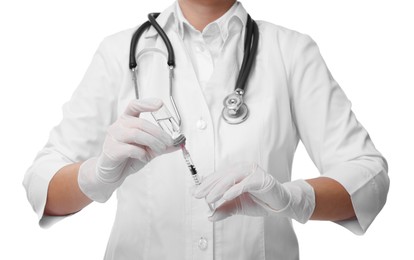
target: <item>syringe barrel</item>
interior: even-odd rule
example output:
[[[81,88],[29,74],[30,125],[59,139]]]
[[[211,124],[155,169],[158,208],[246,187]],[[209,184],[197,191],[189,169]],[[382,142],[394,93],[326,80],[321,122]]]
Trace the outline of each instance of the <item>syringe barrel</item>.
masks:
[[[194,180],[194,181],[197,186],[201,184],[201,182],[199,178],[198,174],[193,174],[192,176]]]

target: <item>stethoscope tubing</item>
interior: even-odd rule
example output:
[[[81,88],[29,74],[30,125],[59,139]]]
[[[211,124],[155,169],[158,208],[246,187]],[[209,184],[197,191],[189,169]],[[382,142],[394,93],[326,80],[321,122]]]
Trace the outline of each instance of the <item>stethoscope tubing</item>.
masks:
[[[223,104],[231,104],[231,106],[224,107],[222,115],[225,121],[231,124],[238,124],[246,120],[248,116],[248,109],[243,100],[243,96],[245,92],[246,83],[256,56],[258,46],[259,32],[256,22],[248,14],[245,33],[244,54],[240,71],[236,83],[234,92],[227,96],[224,100]],[[176,114],[179,127],[181,124],[181,118],[173,97],[172,92],[173,73],[175,66],[175,59],[173,47],[168,37],[156,20],[160,13],[150,13],[148,16],[148,21],[144,22],[135,32],[132,37],[130,46],[129,65],[134,83],[135,93],[136,98],[138,99],[139,95],[136,70],[137,64],[136,51],[139,39],[145,30],[149,28],[152,25],[161,37],[168,51],[167,64],[169,68],[169,85],[170,99]]]
[[[245,43],[244,50],[244,55],[241,68],[239,74],[238,78],[236,82],[236,86],[235,90],[239,89],[245,92],[245,88],[247,79],[250,73],[256,54],[258,46],[258,27],[255,21],[254,22],[251,18],[249,14],[247,18],[248,19],[246,27]],[[251,41],[253,37],[253,42]]]
[[[167,48],[168,54],[168,60],[167,62],[168,66],[172,66],[175,67],[175,57],[173,48],[171,43],[169,39],[164,31],[161,27],[156,20],[156,17],[158,17],[159,13],[150,13],[149,15],[148,13],[148,18],[152,26],[154,26],[154,27],[159,34],[163,40]]]

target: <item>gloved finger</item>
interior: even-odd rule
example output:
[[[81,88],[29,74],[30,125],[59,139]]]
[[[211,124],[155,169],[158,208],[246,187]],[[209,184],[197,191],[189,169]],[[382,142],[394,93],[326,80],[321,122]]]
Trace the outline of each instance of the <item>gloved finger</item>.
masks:
[[[237,197],[237,199],[230,201],[228,201],[217,207],[213,213],[209,218],[208,216],[208,220],[214,222],[222,220],[234,215],[238,214],[240,208],[241,206],[240,201]]]
[[[179,145],[176,146],[172,145],[171,146],[167,146],[166,151],[165,149],[165,153],[169,153],[174,152],[181,149]]]
[[[239,196],[243,193],[251,193],[258,194],[265,193],[271,189],[275,184],[274,177],[267,173],[261,168],[256,164],[254,164],[245,179],[244,179],[239,183],[230,189],[223,195],[223,199],[227,200],[231,200],[238,196]]]
[[[205,195],[206,201],[209,203],[214,203],[220,200],[226,192],[237,184],[236,184],[239,180],[235,178],[237,176],[229,175],[223,175],[211,188],[209,192]]]
[[[245,186],[248,185],[248,181],[249,180],[245,179],[240,182],[234,185],[227,190],[222,196],[223,199],[227,201],[231,201],[245,192]]]
[[[259,206],[253,196],[248,193],[244,193],[232,200],[227,201],[218,207],[217,208],[211,217],[209,217],[209,220],[214,221],[218,221],[226,218],[233,215],[261,216],[267,216],[268,212],[261,206]],[[264,203],[260,201],[261,205]]]
[[[121,131],[111,132],[111,135],[118,141],[122,143],[145,146],[152,150],[157,154],[161,154],[165,152],[167,148],[167,145],[162,142],[158,139],[151,135],[143,131],[136,129],[130,128],[126,128]]]
[[[157,98],[144,98],[146,99],[133,100],[129,103],[125,111],[124,110],[124,114],[137,117],[142,112],[150,112],[158,110],[162,105],[163,104],[161,100]]]
[[[128,159],[129,160],[123,161],[128,163],[124,166],[124,171],[129,173],[133,173],[138,171],[142,168],[143,164],[151,160],[154,156],[150,155],[150,154],[147,150],[147,148],[143,146],[137,145],[124,144],[126,147],[122,150],[127,151],[129,151]]]
[[[105,146],[103,150],[103,155],[107,158],[104,160],[102,160],[102,167],[110,169],[111,168],[118,167],[119,164],[123,163],[125,159],[132,158],[137,159],[141,161],[147,161],[147,153],[144,147],[124,143],[120,143],[109,136],[105,141]]]
[[[223,199],[228,201],[233,199],[237,197],[246,192],[256,192],[260,190],[263,186],[263,179],[261,175],[255,172],[250,174],[240,182],[233,186],[229,189],[226,192],[223,196]]]
[[[155,151],[150,149],[149,147],[141,145],[128,144],[129,158],[136,159],[137,159],[142,162],[148,162],[160,154],[155,152]]]
[[[121,136],[125,135],[124,130],[129,128],[132,129],[137,129],[145,132],[156,138],[167,146],[173,146],[173,140],[170,135],[165,132],[161,128],[147,120],[140,118],[128,116],[122,116],[120,119],[120,125],[115,124],[111,129],[114,135]]]
[[[228,169],[224,170],[215,172],[207,176],[200,186],[196,190],[194,194],[195,198],[201,198],[207,196],[216,185],[221,182],[226,182],[222,185],[227,188],[231,182],[232,185],[241,181],[250,174],[251,170],[251,163],[241,163],[228,168]]]
[[[220,181],[223,176],[226,176],[221,172],[216,172],[214,173],[213,173],[204,178],[203,179],[202,183],[199,185],[197,187],[193,192],[193,196],[196,198],[200,199],[206,196],[215,185]]]

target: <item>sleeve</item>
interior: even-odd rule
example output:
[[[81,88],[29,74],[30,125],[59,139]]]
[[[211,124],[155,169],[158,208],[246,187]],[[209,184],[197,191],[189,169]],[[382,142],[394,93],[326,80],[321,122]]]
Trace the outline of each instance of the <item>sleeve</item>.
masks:
[[[29,201],[39,218],[39,224],[43,227],[50,225],[63,217],[58,217],[44,216],[43,214],[46,202],[49,182],[57,171],[66,165],[76,162],[83,161],[93,156],[99,155],[104,140],[107,127],[113,122],[117,113],[116,109],[117,91],[114,78],[114,70],[108,66],[115,63],[110,60],[110,57],[106,41],[103,41],[96,52],[86,73],[80,84],[73,94],[70,100],[63,105],[63,117],[60,123],[51,130],[47,143],[37,155],[33,163],[26,173],[23,182],[27,195]]]
[[[385,203],[389,187],[388,168],[385,158],[377,151],[366,130],[357,120],[351,109],[351,104],[338,84],[332,77],[314,41],[309,36],[301,35],[297,39],[291,65],[289,78],[293,113],[296,127],[300,137],[308,153],[322,175],[334,179],[343,185],[350,195],[357,219],[337,222],[356,234],[363,234],[383,207]]]

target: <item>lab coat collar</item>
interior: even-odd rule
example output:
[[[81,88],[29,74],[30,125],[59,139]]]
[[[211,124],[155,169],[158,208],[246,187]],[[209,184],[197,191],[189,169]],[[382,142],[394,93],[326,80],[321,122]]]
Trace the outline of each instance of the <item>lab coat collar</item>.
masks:
[[[232,30],[231,24],[235,22],[241,23],[243,29],[247,21],[247,13],[246,11],[240,2],[235,2],[235,4],[221,17],[215,21],[206,26],[206,28],[215,24],[217,25],[220,30],[220,34],[224,42],[228,38],[229,30]],[[173,26],[176,31],[183,40],[184,36],[184,23],[192,27],[188,21],[184,17],[179,6],[178,1],[176,1],[170,6],[161,13],[156,19],[160,26],[161,26],[166,32],[169,26]],[[158,32],[151,26],[145,36],[145,38],[149,38],[158,35]]]

